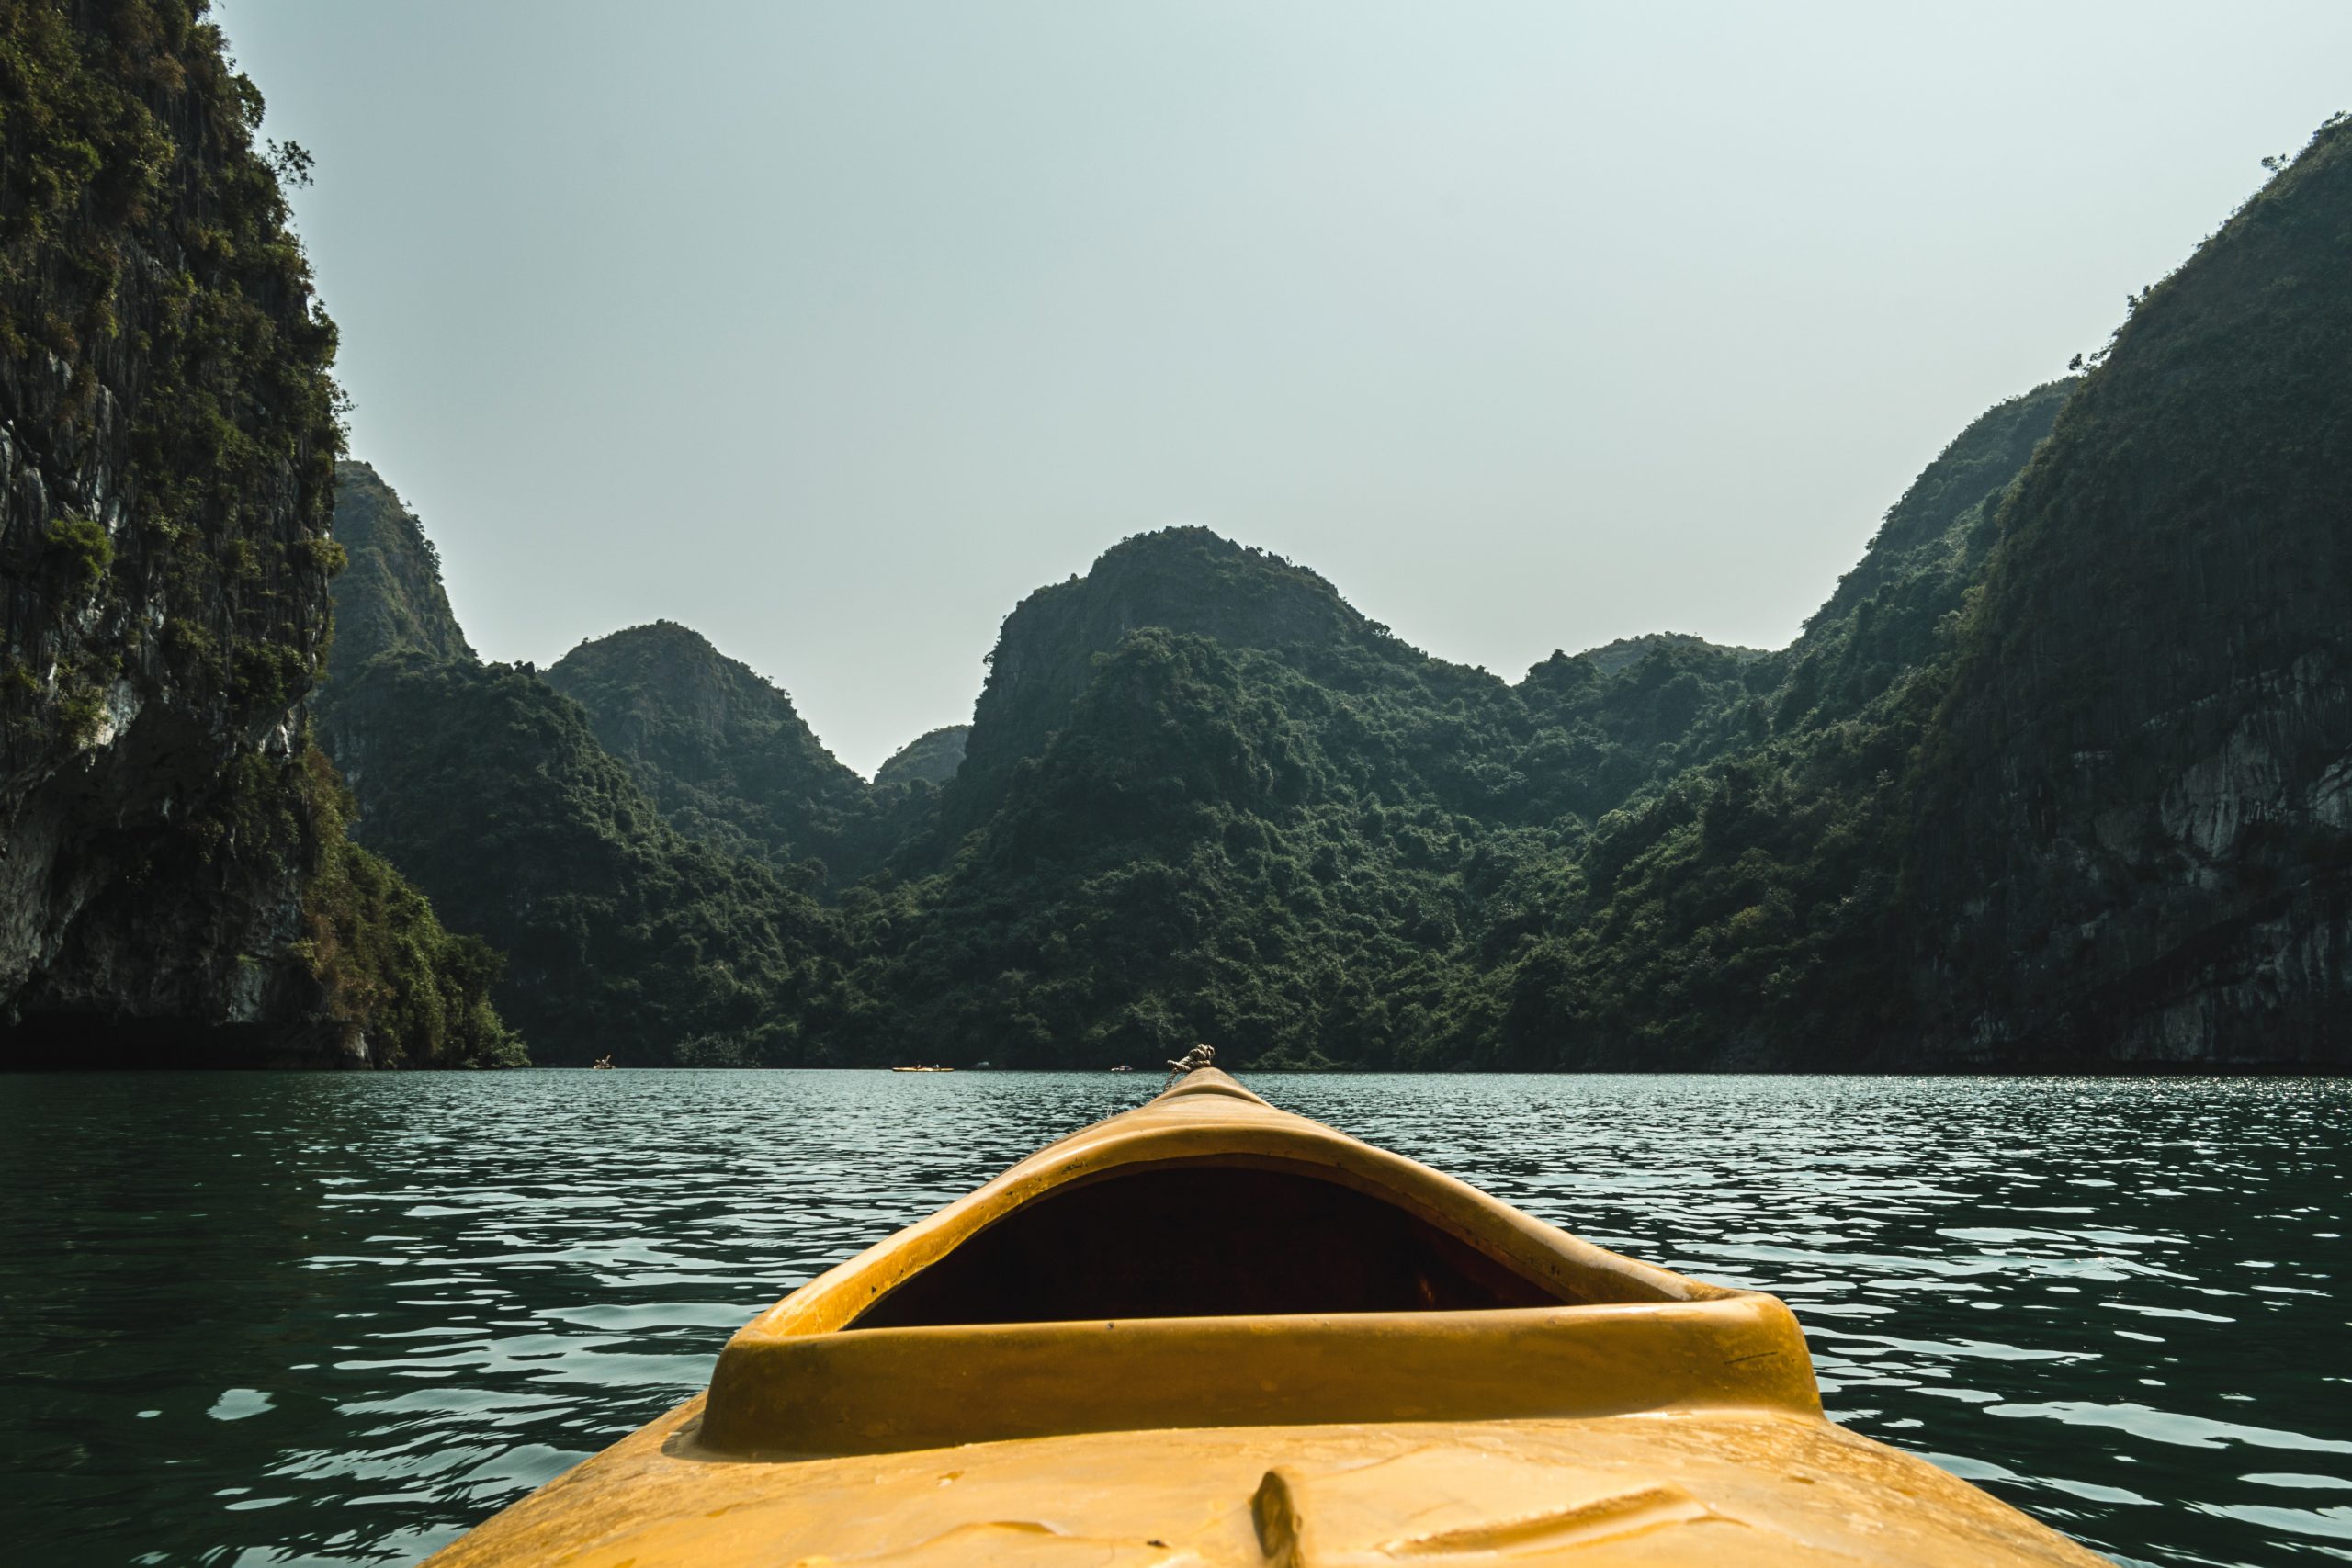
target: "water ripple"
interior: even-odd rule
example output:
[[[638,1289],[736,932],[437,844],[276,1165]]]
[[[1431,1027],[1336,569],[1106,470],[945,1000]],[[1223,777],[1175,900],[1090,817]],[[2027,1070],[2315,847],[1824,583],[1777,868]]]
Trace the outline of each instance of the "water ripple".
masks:
[[[111,1077],[0,1079],[0,1437],[16,1463],[0,1525],[51,1562],[229,1565],[405,1563],[700,1387],[727,1333],[778,1295],[1062,1133],[1132,1104],[1153,1086],[1111,1076],[544,1072],[479,1077]],[[2341,1287],[2352,1088],[2339,1082],[1266,1077],[1256,1085],[1276,1101],[1438,1166],[1594,1241],[1706,1278],[1775,1291],[1798,1310],[1833,1414],[1869,1434],[1920,1451],[2128,1564],[2244,1564],[2352,1559],[2352,1360]]]

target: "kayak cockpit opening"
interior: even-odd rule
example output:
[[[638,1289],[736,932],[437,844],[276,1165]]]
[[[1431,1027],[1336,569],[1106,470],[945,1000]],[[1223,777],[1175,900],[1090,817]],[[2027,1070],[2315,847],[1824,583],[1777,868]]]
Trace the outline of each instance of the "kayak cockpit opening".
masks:
[[[1216,1427],[1566,1418],[1728,1402],[1818,1413],[1810,1364],[1792,1317],[1768,1299],[1690,1281],[1582,1243],[1450,1178],[1271,1107],[1210,1067],[1137,1109],[1061,1139],[969,1196],[820,1277],[737,1333],[720,1356],[695,1440],[716,1454],[795,1456],[890,1452],[1034,1437]]]
[[[1134,1166],[1046,1192],[978,1231],[879,1298],[844,1326],[849,1330],[1126,1319],[1475,1310],[1562,1305],[1573,1299],[1384,1197],[1330,1179],[1315,1167],[1164,1161]]]

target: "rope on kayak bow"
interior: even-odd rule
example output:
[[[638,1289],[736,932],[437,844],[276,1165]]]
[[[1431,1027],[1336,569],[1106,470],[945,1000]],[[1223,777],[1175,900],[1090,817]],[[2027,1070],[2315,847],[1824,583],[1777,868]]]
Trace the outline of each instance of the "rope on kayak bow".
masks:
[[[1170,1060],[1167,1064],[1170,1071],[1168,1082],[1170,1086],[1194,1070],[1213,1066],[1216,1053],[1214,1047],[1204,1043],[1197,1043],[1180,1059]]]

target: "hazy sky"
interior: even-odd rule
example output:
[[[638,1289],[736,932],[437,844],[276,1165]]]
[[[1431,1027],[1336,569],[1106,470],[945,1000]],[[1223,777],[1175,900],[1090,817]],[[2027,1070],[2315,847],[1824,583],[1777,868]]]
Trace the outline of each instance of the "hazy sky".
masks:
[[[266,131],[315,153],[318,183],[296,202],[356,400],[355,446],[418,511],[441,547],[457,611],[486,656],[550,662],[580,639],[662,616],[684,622],[786,688],[835,753],[864,772],[920,730],[967,717],[1001,615],[1130,532],[1194,521],[1317,568],[1363,610],[1432,652],[1515,678],[1534,659],[1651,629],[1778,646],[1823,599],[1910,478],[1973,416],[2105,341],[2131,292],[2167,272],[2332,111],[2352,106],[2352,5],[1670,6],[1092,3],[741,5],[223,0],[217,14],[271,106]]]

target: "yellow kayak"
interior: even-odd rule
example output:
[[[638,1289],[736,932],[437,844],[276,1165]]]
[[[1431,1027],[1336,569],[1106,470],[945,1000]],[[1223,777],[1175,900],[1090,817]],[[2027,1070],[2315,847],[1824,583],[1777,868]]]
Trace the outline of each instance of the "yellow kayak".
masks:
[[[521,1500],[429,1560],[434,1568],[712,1568],[994,1563],[1465,1568],[1487,1564],[2104,1564],[2104,1560],[1929,1463],[1844,1430],[1825,1417],[1800,1327],[1777,1298],[1694,1281],[1590,1246],[1436,1171],[1273,1108],[1220,1072],[1203,1068],[1142,1108],[1084,1129],[795,1292],[734,1335],[707,1392]]]

